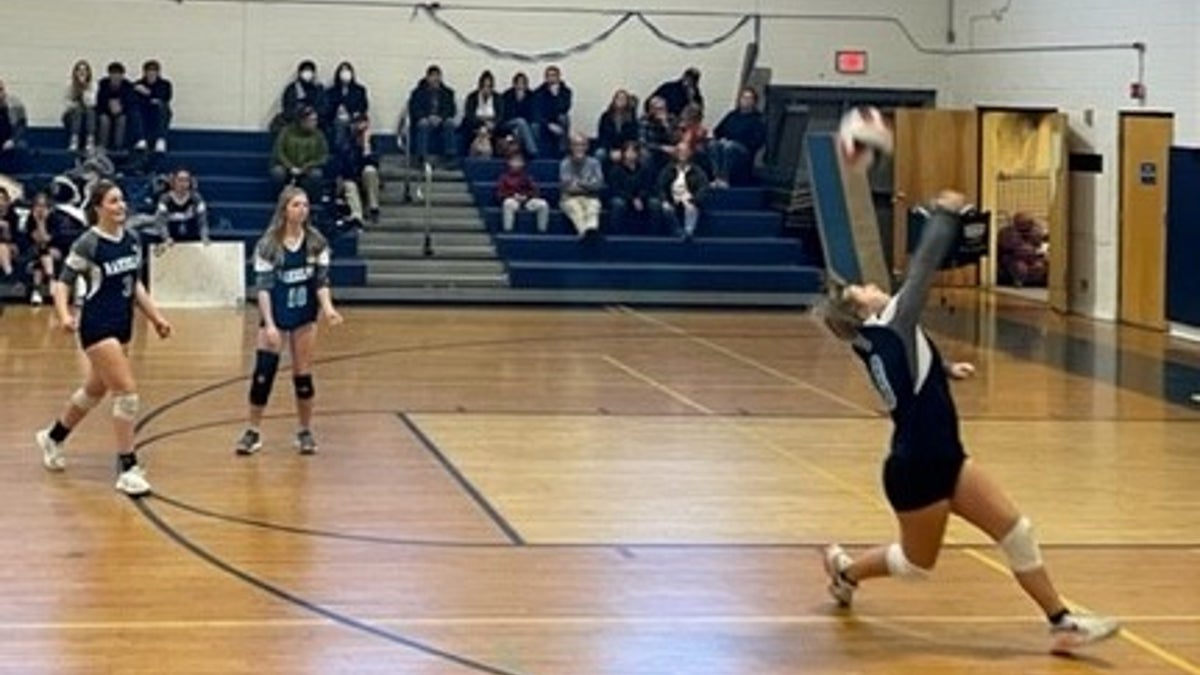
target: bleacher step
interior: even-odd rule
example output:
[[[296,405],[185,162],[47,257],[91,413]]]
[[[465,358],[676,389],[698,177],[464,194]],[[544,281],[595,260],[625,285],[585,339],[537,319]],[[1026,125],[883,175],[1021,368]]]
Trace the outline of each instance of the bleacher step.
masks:
[[[359,245],[360,251],[373,247],[386,248],[420,248],[424,241],[424,231],[420,229],[405,230],[397,229],[382,231],[375,228],[360,234]],[[491,238],[485,231],[431,231],[434,247],[468,247],[491,248]]]
[[[368,286],[373,287],[457,288],[504,288],[509,286],[507,276],[499,274],[461,275],[448,276],[439,274],[405,273],[376,273],[368,271]]]
[[[359,256],[368,261],[368,266],[373,266],[375,261],[382,260],[425,258],[423,250],[423,237],[418,237],[408,246],[376,245],[359,247]],[[433,240],[433,257],[440,259],[465,260],[494,260],[498,259],[495,249],[490,246],[468,246],[448,244],[439,237]]]
[[[465,276],[503,275],[505,266],[497,260],[459,260],[436,257],[428,258],[388,260],[368,260],[368,274],[375,275],[413,274],[448,277]]]

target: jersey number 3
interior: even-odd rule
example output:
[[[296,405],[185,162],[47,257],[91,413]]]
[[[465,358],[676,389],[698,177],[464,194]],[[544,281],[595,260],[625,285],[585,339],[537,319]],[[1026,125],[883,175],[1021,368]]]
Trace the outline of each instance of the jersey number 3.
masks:
[[[290,309],[298,309],[307,306],[308,302],[308,288],[305,286],[296,286],[288,289],[287,296],[287,307]]]
[[[125,298],[129,298],[133,296],[134,292],[135,277],[131,274],[124,276],[123,283],[122,296]]]

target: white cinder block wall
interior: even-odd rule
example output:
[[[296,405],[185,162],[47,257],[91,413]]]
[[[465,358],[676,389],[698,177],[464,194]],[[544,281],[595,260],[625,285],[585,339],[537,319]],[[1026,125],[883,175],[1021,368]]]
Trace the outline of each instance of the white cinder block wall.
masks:
[[[1055,106],[1069,114],[1073,149],[1088,148],[1104,156],[1104,174],[1072,176],[1072,282],[1077,294],[1076,311],[1099,318],[1114,319],[1117,311],[1118,253],[1118,110],[1139,108],[1139,104],[1129,98],[1129,85],[1137,77],[1137,61],[1133,51],[1005,56],[958,56],[949,58],[949,79],[944,102],[955,105]],[[1200,121],[1197,117],[1200,92],[1196,85],[1200,71],[1200,4],[1194,0],[1012,0],[957,0],[956,21],[960,48],[1061,43],[1146,42],[1147,107],[1176,112],[1176,144],[1185,145],[1200,143]],[[1008,5],[1000,21],[984,16]],[[1087,110],[1092,112],[1093,123],[1086,123]]]

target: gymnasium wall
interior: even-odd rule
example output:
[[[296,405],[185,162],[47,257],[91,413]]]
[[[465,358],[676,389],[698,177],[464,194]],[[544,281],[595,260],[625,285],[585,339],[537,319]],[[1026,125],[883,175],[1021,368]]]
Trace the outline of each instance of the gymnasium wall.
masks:
[[[370,86],[377,127],[391,128],[408,92],[430,62],[441,63],[447,80],[461,96],[473,88],[479,71],[491,67],[503,87],[518,67],[529,73],[537,85],[543,65],[500,61],[461,45],[428,18],[378,0],[356,7],[351,0],[296,6],[258,0],[215,2],[200,0],[3,0],[0,18],[6,39],[0,41],[0,75],[26,103],[34,124],[56,123],[71,63],[82,56],[100,71],[109,60],[120,59],[132,70],[148,57],[158,57],[177,88],[176,123],[178,127],[264,128],[283,88],[301,58],[314,57],[325,81],[342,58],[356,63],[360,78]],[[918,54],[893,25],[827,20],[801,22],[766,20],[763,27],[762,63],[773,68],[777,82],[927,87],[942,85],[942,59]],[[562,62],[567,81],[575,86],[577,117],[591,129],[614,89],[627,86],[645,96],[661,81],[675,78],[690,64],[702,68],[702,87],[718,112],[732,104],[745,46],[754,36],[749,25],[723,45],[707,51],[687,51],[666,45],[633,21],[605,43]],[[602,0],[454,1],[444,5],[498,6],[504,5],[683,10],[885,15],[900,18],[922,42],[931,43],[943,38],[948,20],[945,0],[857,0],[853,4],[832,0],[660,0],[624,3]],[[444,11],[440,14],[473,39],[523,53],[561,49],[591,39],[615,22],[616,16]],[[667,33],[688,41],[706,40],[733,26],[735,18],[655,17],[655,22]],[[866,47],[872,51],[869,76],[839,79],[833,72],[833,51],[840,47]]]
[[[1135,53],[1131,51],[989,56],[956,56],[948,59],[948,84],[944,102],[965,106],[990,105],[1056,107],[1069,114],[1073,150],[1086,150],[1103,155],[1104,173],[1072,175],[1072,282],[1077,300],[1076,311],[1106,319],[1116,318],[1117,306],[1119,185],[1117,171],[1118,111],[1140,105],[1129,97],[1129,85],[1138,75]],[[1025,44],[1121,42],[1146,42],[1146,72],[1149,108],[1173,110],[1176,114],[1176,144],[1200,144],[1200,90],[1196,86],[1200,72],[1200,4],[1192,0],[1088,0],[957,0],[955,23],[961,48]],[[989,14],[999,9],[999,21]]]

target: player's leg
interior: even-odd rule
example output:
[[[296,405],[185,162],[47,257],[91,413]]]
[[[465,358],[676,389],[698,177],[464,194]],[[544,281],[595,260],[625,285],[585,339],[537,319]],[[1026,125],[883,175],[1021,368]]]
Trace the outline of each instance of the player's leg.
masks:
[[[248,426],[234,447],[237,455],[251,455],[262,448],[261,424],[265,409],[268,404],[279,365],[281,345],[272,342],[268,337],[266,329],[260,327],[256,339],[255,367],[252,374],[248,400],[249,404]]]
[[[40,430],[35,436],[36,442],[43,454],[43,464],[47,470],[61,471],[67,466],[62,447],[71,432],[104,397],[107,391],[103,381],[88,362],[84,384],[72,393],[62,414],[50,427]]]
[[[311,368],[316,341],[317,327],[315,323],[309,323],[293,331],[290,336],[290,346],[292,359],[293,381],[299,427],[297,434],[296,444],[302,454],[314,454],[318,448],[311,427],[315,395],[315,387]]]
[[[139,465],[134,446],[135,424],[140,409],[140,401],[131,365],[124,348],[116,338],[107,338],[89,347],[85,352],[94,370],[112,394],[112,417],[114,434],[117,446],[119,475],[116,488],[132,496],[139,496],[150,492],[150,487]]]
[[[1076,615],[1071,614],[1055,588],[1046,569],[1031,525],[995,481],[970,460],[963,465],[951,505],[953,512],[977,527],[997,542],[1022,589],[1038,604],[1051,623],[1054,640],[1053,651],[1064,651],[1112,636],[1119,630],[1119,624],[1114,620],[1103,617]]]

